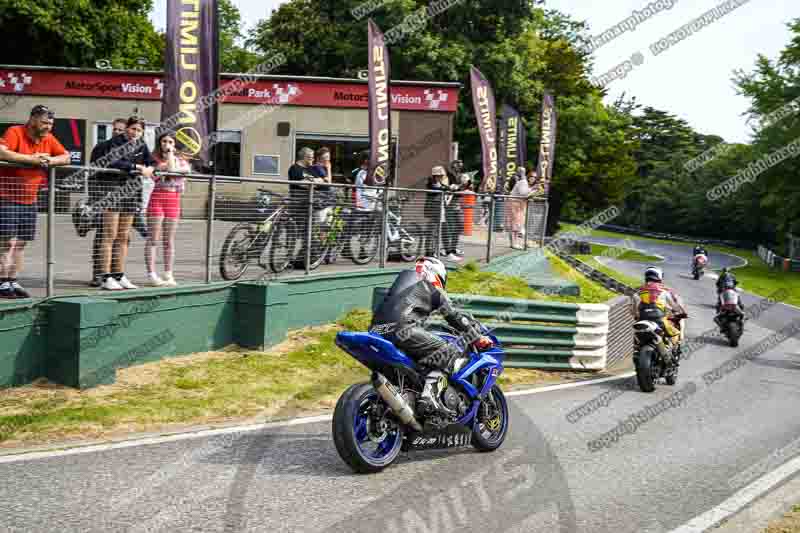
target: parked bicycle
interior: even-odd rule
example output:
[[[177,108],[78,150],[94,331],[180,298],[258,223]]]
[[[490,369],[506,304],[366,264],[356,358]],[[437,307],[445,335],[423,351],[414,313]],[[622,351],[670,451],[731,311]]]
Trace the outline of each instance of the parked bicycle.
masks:
[[[414,222],[405,224],[401,215],[401,205],[409,201],[408,196],[389,201],[389,211],[387,215],[387,237],[386,241],[387,257],[393,254],[399,255],[402,261],[411,262],[424,253],[424,233],[420,224]],[[355,232],[350,240],[352,260],[355,264],[362,265],[372,262],[377,255],[380,247],[381,229],[381,223],[383,216],[383,200],[377,200],[377,208],[364,216],[358,227],[359,231]]]
[[[257,213],[266,217],[260,222],[243,222],[235,225],[228,234],[223,244],[220,259],[220,273],[224,280],[232,281],[240,279],[247,270],[251,263],[257,262],[264,269],[270,268],[275,274],[285,270],[297,254],[297,250],[289,251],[281,255],[275,244],[282,242],[292,248],[298,247],[295,241],[296,225],[289,211],[289,199],[265,189],[259,189],[256,197]],[[269,245],[269,254],[267,258],[266,252]],[[292,239],[287,239],[287,235],[291,235]]]

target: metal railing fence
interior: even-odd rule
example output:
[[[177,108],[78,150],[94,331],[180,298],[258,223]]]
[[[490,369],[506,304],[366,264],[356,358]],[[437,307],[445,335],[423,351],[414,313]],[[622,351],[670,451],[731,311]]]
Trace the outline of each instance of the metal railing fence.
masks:
[[[141,177],[106,168],[67,166],[47,169],[47,178],[32,209],[37,211],[33,228],[16,226],[18,221],[9,209],[0,210],[0,258],[5,268],[17,257],[11,252],[25,238],[25,261],[14,275],[33,297],[80,294],[109,289],[103,280],[124,274],[126,281],[133,286],[164,286],[285,277],[293,274],[400,266],[422,255],[435,255],[447,262],[486,261],[520,250],[543,245],[548,206],[546,201],[468,192],[453,193],[393,187],[356,187],[352,184],[293,182],[283,179],[158,172],[157,185]],[[0,206],[14,204],[7,187],[0,183]],[[22,166],[0,162],[0,181],[5,168]],[[8,240],[12,234],[21,238]]]

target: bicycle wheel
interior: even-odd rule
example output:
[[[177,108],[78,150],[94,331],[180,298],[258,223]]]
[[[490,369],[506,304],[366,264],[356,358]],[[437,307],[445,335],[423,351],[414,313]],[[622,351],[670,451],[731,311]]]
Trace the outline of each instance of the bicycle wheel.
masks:
[[[369,221],[365,221],[362,227],[362,231],[357,232],[350,238],[351,254],[351,260],[358,265],[364,265],[373,261],[378,253],[380,245],[380,233],[379,224],[374,224],[374,219],[370,219]]]
[[[414,242],[403,241],[400,246],[400,255],[402,260],[408,262],[412,262],[424,254],[424,234],[421,226],[417,223],[410,223],[401,233],[401,238],[406,240],[409,236]],[[403,235],[404,231],[407,235]]]
[[[298,232],[296,223],[291,218],[286,218],[279,221],[276,226],[272,231],[271,243],[269,255],[269,264],[270,268],[275,274],[279,274],[287,269],[299,252],[299,247],[302,241],[298,237]]]
[[[315,221],[312,226],[312,239],[309,269],[312,271],[317,269],[321,265],[328,254],[330,246],[328,239],[328,229],[327,225],[319,223]]]
[[[224,241],[220,257],[220,273],[223,278],[228,281],[238,280],[245,272],[249,265],[249,255],[254,239],[256,233],[253,225],[249,223],[240,223],[233,227]]]

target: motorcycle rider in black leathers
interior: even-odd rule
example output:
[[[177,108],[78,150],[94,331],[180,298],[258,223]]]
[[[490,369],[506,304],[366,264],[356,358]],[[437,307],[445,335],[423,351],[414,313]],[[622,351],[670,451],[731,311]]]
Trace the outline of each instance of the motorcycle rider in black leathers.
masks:
[[[420,400],[424,406],[436,412],[451,413],[439,400],[439,391],[437,385],[443,371],[450,375],[458,371],[468,360],[457,347],[425,329],[424,323],[432,313],[439,312],[448,324],[462,334],[462,338],[467,346],[474,343],[481,349],[492,346],[492,341],[482,334],[478,322],[471,316],[455,309],[445,291],[447,272],[443,263],[435,258],[425,257],[417,260],[415,269],[401,272],[373,317],[369,332],[380,334],[420,365],[426,374],[425,386]]]
[[[708,255],[705,249],[702,245],[698,243],[694,248],[693,251],[693,257],[699,254],[705,255],[708,256]]]

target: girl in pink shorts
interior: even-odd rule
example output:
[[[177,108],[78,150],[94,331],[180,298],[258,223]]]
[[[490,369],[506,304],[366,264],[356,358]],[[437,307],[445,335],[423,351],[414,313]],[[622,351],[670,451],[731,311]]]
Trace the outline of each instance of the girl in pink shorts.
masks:
[[[181,208],[181,196],[185,187],[183,177],[169,176],[160,176],[156,178],[155,187],[148,203],[148,221],[149,237],[145,247],[145,257],[148,273],[148,278],[150,286],[177,286],[173,273],[175,239]],[[163,171],[187,173],[192,170],[189,162],[176,153],[174,135],[167,133],[159,138],[153,155],[157,163],[156,170]],[[158,242],[162,242],[164,256],[164,278],[159,277],[155,269],[155,252]]]

